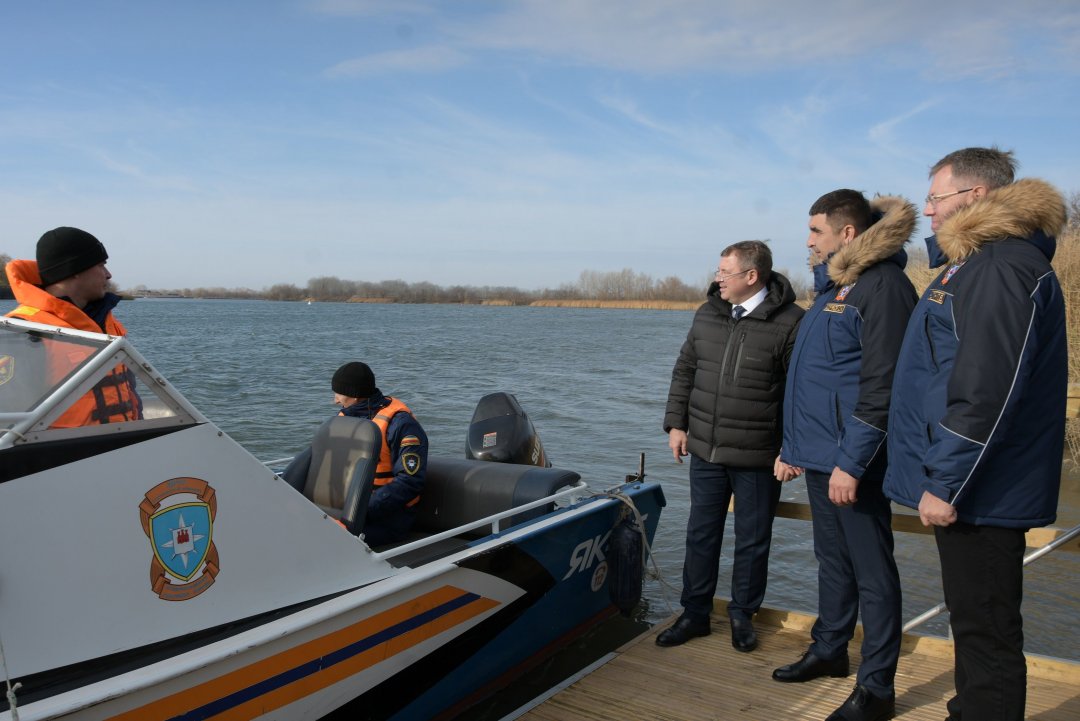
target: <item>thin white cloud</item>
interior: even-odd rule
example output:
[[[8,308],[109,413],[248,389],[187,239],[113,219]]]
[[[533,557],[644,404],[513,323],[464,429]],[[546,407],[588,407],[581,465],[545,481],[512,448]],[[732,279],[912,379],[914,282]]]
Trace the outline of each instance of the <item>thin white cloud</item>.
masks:
[[[861,0],[774,0],[765,4],[758,0],[668,0],[662,3],[648,0],[520,0],[467,6],[464,18],[457,3],[374,0],[320,0],[311,6],[323,14],[361,16],[420,15],[459,52],[484,49],[512,53],[528,53],[550,61],[651,74],[705,71],[743,75],[817,62],[862,57],[877,63],[915,44],[926,48],[923,72],[928,79],[979,77],[992,80],[1021,73],[1028,63],[1016,38],[1025,33],[1041,36],[1050,51],[1066,57],[1069,71],[1077,71],[1077,14],[1070,0],[1031,0],[1023,6],[986,6],[984,0],[954,0],[943,7],[941,0],[910,0],[904,3],[866,3]]]
[[[910,119],[932,108],[939,103],[935,100],[927,100],[900,114],[877,123],[869,128],[867,135],[870,141],[876,145],[895,154],[901,154],[896,146],[895,133],[896,129]]]
[[[900,12],[895,6],[855,4],[847,0],[816,2],[770,3],[767,9],[757,0],[718,3],[707,0],[677,0],[660,4],[646,0],[595,0],[587,3],[573,0],[526,0],[503,6],[501,13],[455,27],[456,34],[471,45],[502,50],[527,50],[576,63],[649,73],[661,73],[692,70],[746,71],[832,57],[845,57],[902,37],[896,21]]]
[[[469,63],[468,55],[452,48],[443,46],[431,46],[414,49],[384,52],[343,61],[327,69],[324,74],[333,77],[346,77],[376,75],[396,72],[419,73],[443,72]]]
[[[669,135],[673,134],[673,129],[666,126],[650,117],[640,109],[637,103],[633,100],[624,96],[606,94],[599,97],[599,102],[604,106],[635,123],[648,129]]]
[[[188,179],[177,175],[159,174],[148,171],[141,166],[127,160],[121,160],[111,153],[102,149],[90,149],[85,152],[109,173],[137,180],[144,186],[150,186],[159,190],[171,190],[189,192],[195,191],[195,185]]]
[[[390,14],[407,14],[414,15],[421,14],[425,15],[434,13],[435,9],[430,3],[426,3],[421,0],[310,0],[308,7],[315,13],[334,16],[355,17],[372,17]]]

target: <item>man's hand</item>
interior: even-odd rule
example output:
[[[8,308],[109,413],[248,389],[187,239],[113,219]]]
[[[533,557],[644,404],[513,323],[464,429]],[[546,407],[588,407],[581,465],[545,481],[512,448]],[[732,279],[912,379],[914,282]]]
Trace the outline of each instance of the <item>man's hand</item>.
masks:
[[[774,462],[774,475],[779,481],[784,482],[790,481],[803,473],[803,469],[786,463],[782,461],[779,454]]]
[[[924,526],[938,526],[945,527],[950,525],[957,520],[956,510],[954,506],[925,490],[918,506],[920,518]]]
[[[836,466],[831,474],[829,482],[829,498],[835,505],[842,506],[846,506],[854,504],[857,500],[857,487],[860,480]]]
[[[683,463],[682,458],[688,455],[687,446],[687,433],[683,430],[672,428],[669,432],[669,446],[677,463]]]

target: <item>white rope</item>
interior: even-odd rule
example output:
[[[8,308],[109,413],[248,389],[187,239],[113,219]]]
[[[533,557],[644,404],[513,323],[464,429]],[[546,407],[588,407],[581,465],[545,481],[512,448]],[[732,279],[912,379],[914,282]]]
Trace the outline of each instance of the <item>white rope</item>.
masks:
[[[16,699],[16,691],[22,687],[21,683],[17,682],[13,685],[10,678],[6,664],[6,657],[3,650],[2,638],[0,638],[0,665],[3,669],[6,686],[6,695],[11,713],[11,717],[12,721],[19,721]]]
[[[672,584],[665,579],[653,552],[646,533],[643,519],[639,510],[629,496],[622,492],[610,491],[603,491],[596,495],[621,501],[630,508],[635,518],[635,524],[641,536],[648,560],[652,563],[651,571],[646,563],[645,573],[648,577],[655,580],[659,583],[662,598],[669,614],[674,614],[675,611],[666,592],[670,588],[673,592],[677,590]]]

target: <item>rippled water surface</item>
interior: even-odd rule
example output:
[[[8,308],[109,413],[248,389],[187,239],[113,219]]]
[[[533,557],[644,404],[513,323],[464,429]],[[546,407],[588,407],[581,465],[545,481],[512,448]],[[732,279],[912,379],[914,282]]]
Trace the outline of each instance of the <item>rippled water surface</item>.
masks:
[[[432,454],[462,456],[472,410],[483,395],[499,390],[514,393],[535,424],[553,465],[575,469],[595,487],[609,487],[636,470],[640,453],[645,452],[647,476],[662,483],[668,500],[654,549],[665,579],[674,587],[665,594],[677,609],[685,525],[688,509],[687,464],[677,465],[671,458],[661,426],[672,365],[692,319],[692,312],[435,305],[302,304],[249,301],[142,300],[122,303],[117,312],[138,349],[208,417],[262,460],[290,455],[307,445],[316,426],[335,411],[330,384],[331,373],[344,362],[361,359],[373,367],[381,391],[401,397],[413,410],[430,435]],[[1080,553],[1058,553],[1029,567],[1025,590],[1026,644],[1030,651],[1076,658],[1080,640],[1076,584],[1080,569]],[[777,520],[766,605],[813,612],[816,606],[816,570],[808,522]],[[904,581],[904,614],[908,618],[941,601],[939,570],[932,537],[897,534],[897,555]],[[1058,526],[1080,523],[1080,479],[1074,474],[1064,478]],[[670,614],[658,583],[648,583],[642,621],[656,621]],[[718,594],[727,594],[732,540],[728,532]],[[805,500],[801,481],[785,485],[784,500]],[[926,629],[943,634],[947,625],[940,619]],[[0,312],[15,304],[0,301]],[[590,643],[603,646],[603,635]]]

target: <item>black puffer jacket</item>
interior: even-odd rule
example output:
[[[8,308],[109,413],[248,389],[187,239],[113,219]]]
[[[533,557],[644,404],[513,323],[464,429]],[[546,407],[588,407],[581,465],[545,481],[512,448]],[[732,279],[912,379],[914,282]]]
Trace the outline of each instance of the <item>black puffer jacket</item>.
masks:
[[[803,309],[794,304],[795,295],[790,283],[783,275],[773,272],[767,285],[767,296],[760,305],[736,322],[731,316],[732,305],[720,297],[717,283],[710,285],[706,302],[698,310],[673,370],[664,422],[665,433],[674,428],[688,431],[688,451],[709,462],[738,467],[771,467],[781,445],[781,414],[787,369]]]

